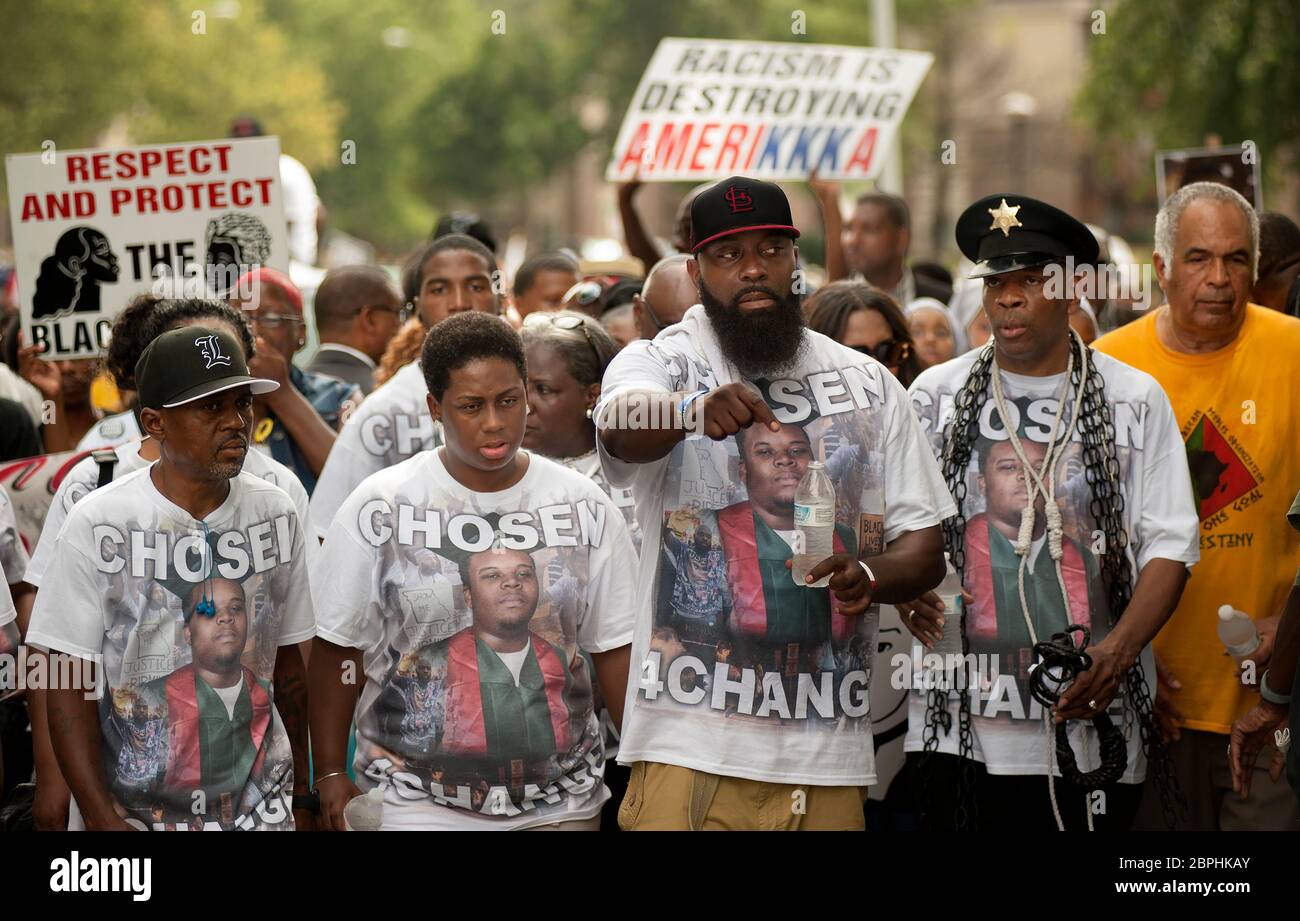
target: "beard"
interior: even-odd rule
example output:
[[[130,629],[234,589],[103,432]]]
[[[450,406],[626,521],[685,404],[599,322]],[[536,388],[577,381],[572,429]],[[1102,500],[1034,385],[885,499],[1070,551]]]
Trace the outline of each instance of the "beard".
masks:
[[[209,474],[214,479],[232,479],[238,476],[242,469],[242,464],[238,464],[214,461],[209,466]]]
[[[800,295],[794,292],[783,298],[771,288],[759,285],[749,286],[736,293],[729,304],[725,304],[710,292],[701,279],[698,286],[700,301],[716,333],[722,353],[747,378],[771,377],[793,364],[803,348],[805,326]],[[739,307],[739,300],[752,293],[761,293],[773,299],[774,307],[746,312]]]
[[[242,441],[245,447],[244,456],[238,463],[214,459],[208,464],[208,475],[214,479],[232,479],[239,476],[247,456],[248,451],[252,449],[247,438]]]

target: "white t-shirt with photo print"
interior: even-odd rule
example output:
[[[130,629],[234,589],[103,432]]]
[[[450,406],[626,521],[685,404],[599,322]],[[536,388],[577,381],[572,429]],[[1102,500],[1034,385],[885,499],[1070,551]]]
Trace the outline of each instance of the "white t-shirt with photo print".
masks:
[[[991,390],[980,414],[980,436],[972,452],[966,486],[963,584],[976,600],[965,611],[966,633],[982,675],[967,692],[972,702],[973,756],[994,775],[1030,775],[1047,773],[1047,736],[1040,703],[1029,694],[1028,671],[1035,659],[1018,588],[1019,558],[1013,549],[1026,496],[1023,474],[996,409]],[[1199,525],[1185,449],[1169,400],[1154,377],[1091,349],[1088,358],[1100,372],[1114,429],[1129,562],[1135,579],[1152,559],[1168,559],[1190,566],[1199,559]],[[1111,616],[1095,547],[1103,536],[1090,512],[1091,493],[1083,460],[1078,417],[1072,418],[1072,439],[1055,470],[1055,492],[1064,530],[1061,570],[1069,596],[1069,622],[1088,626],[1093,644],[1109,633]],[[1037,378],[1002,371],[1003,390],[1028,460],[1040,468],[1051,436],[1065,373]],[[980,351],[973,351],[921,373],[910,389],[913,404],[937,457],[943,453],[944,429],[952,419],[955,395],[964,385]],[[1041,534],[1047,513],[1041,510],[1026,575],[1026,595],[1038,642],[1066,628],[1066,614],[1055,566]],[[1128,754],[1122,782],[1142,782],[1147,768],[1132,708],[1121,692],[1107,709],[1113,724],[1126,731]],[[1089,771],[1099,764],[1099,742],[1091,721],[1068,724],[1079,770]],[[912,684],[906,751],[923,751],[928,691]],[[948,694],[952,731],[938,733],[938,752],[959,754],[958,691]],[[1157,688],[1150,647],[1139,658],[1151,693]],[[914,643],[912,662],[923,662],[924,649]],[[1072,413],[1073,386],[1066,400],[1066,413]]]
[[[273,676],[278,647],[309,640],[315,634],[301,522],[286,492],[245,470],[231,481],[227,499],[201,522],[162,495],[145,467],[92,492],[71,509],[60,531],[37,598],[27,641],[34,646],[102,662],[105,687],[99,705],[107,787],[129,823],[151,830],[292,829],[293,760],[289,740],[274,701]],[[231,720],[218,691],[242,678],[244,685]],[[198,609],[205,600],[213,606],[210,616]],[[74,805],[70,828],[81,823]]]
[[[833,592],[796,585],[786,564],[793,554],[780,532],[793,530],[793,491],[812,459],[822,459],[836,492],[835,551],[869,560],[902,534],[937,526],[954,509],[902,387],[879,362],[810,330],[792,367],[769,379],[750,381],[783,425],[779,434],[759,425],[719,442],[693,433],[659,461],[643,464],[623,463],[599,446],[609,483],[631,488],[642,534],[633,661],[618,761],[652,761],[765,782],[864,786],[875,782],[868,689],[878,622],[877,605],[858,616],[843,616]],[[613,401],[632,390],[665,393],[711,390],[743,379],[723,355],[704,308],[697,304],[672,328],[623,348],[606,371],[596,425],[605,426]]]
[[[520,482],[495,493],[473,493],[450,476],[436,448],[368,477],[348,498],[330,526],[316,572],[318,636],[336,645],[362,650],[366,682],[357,706],[355,774],[363,791],[382,784],[394,824],[442,829],[517,829],[595,817],[610,794],[604,784],[601,735],[593,704],[594,674],[581,652],[602,653],[630,644],[633,606],[632,545],[622,515],[601,489],[585,477],[534,453]],[[522,647],[497,653],[490,622],[504,596],[526,618],[527,634]]]
[[[80,461],[65,475],[49,505],[39,539],[26,568],[25,581],[39,588],[44,575],[49,566],[59,532],[71,508],[79,501],[97,488],[101,467],[92,455]],[[298,478],[290,469],[261,452],[250,449],[245,455],[244,470],[284,490],[290,497],[301,521],[306,523],[308,511],[308,497]],[[135,440],[114,448],[116,459],[112,474],[114,481],[153,463],[140,456],[141,441]],[[309,567],[318,551],[319,541],[305,541]]]

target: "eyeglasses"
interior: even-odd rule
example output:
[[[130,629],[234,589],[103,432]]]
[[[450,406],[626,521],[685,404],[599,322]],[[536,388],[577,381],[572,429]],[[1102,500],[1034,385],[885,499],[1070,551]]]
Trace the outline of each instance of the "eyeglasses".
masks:
[[[251,325],[267,329],[276,329],[285,324],[294,325],[302,323],[302,318],[296,315],[276,314],[254,314],[249,317]]]
[[[525,316],[523,326],[538,325],[544,321],[557,328],[570,331],[580,329],[596,357],[598,364],[602,363],[600,353],[597,347],[584,319],[570,314],[557,314],[545,312],[535,312]]]
[[[912,349],[911,342],[895,340],[891,338],[883,341],[873,347],[865,346],[849,346],[855,350],[872,357],[881,363],[888,366],[900,365],[910,357]]]

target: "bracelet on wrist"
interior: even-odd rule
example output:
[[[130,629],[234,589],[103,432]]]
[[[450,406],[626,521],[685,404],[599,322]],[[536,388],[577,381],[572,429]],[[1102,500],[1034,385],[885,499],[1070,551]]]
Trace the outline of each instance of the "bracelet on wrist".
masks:
[[[1292,693],[1280,694],[1271,690],[1268,685],[1267,680],[1270,671],[1267,668],[1262,675],[1259,684],[1259,688],[1262,699],[1279,706],[1285,706],[1290,704]]]
[[[858,562],[864,571],[869,581],[869,589],[873,597],[877,589],[878,582],[873,572],[867,563],[859,558]]]
[[[682,399],[679,405],[679,418],[682,429],[687,429],[687,414],[690,406],[698,399],[708,394],[708,390],[699,390],[690,394]]]
[[[312,788],[314,790],[318,790],[321,782],[334,777],[343,776],[347,776],[347,770],[341,770],[326,773],[314,778]]]

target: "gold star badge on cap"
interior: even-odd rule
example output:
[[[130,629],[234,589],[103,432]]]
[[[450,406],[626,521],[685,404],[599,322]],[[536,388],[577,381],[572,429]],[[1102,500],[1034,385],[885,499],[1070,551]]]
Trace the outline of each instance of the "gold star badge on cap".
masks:
[[[1009,206],[1004,197],[997,209],[992,208],[986,209],[994,219],[988,230],[1000,229],[1005,237],[1009,237],[1010,228],[1023,226],[1016,216],[1021,206]]]

